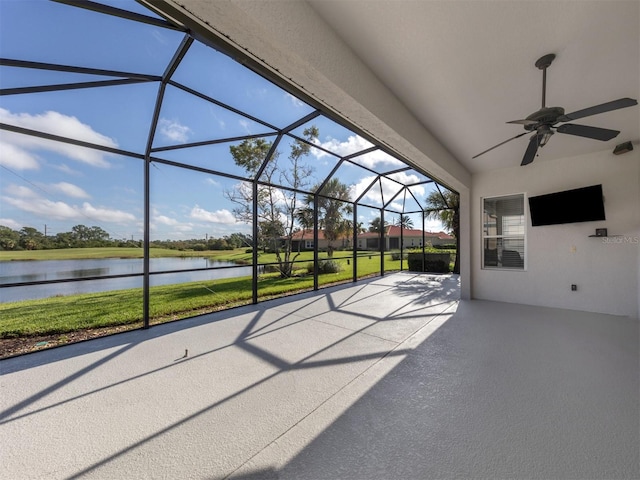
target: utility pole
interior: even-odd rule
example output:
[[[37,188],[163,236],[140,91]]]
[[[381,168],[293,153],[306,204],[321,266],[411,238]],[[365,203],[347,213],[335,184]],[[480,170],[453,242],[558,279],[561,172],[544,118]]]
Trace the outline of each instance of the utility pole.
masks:
[[[44,236],[46,239],[47,235],[47,226],[45,223],[44,228]]]

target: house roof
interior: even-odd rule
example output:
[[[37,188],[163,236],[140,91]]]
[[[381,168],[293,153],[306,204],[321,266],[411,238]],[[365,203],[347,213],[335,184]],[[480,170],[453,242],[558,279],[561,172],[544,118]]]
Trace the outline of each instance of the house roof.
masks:
[[[314,229],[303,229],[305,230],[300,230],[293,233],[291,237],[292,240],[314,240]],[[318,240],[326,240],[324,230],[318,230]]]
[[[300,240],[313,240],[314,236],[314,229],[306,229],[294,232],[291,239],[295,241]],[[444,232],[433,232],[425,231],[425,238],[437,238],[441,240],[453,240],[454,237]],[[391,225],[386,227],[385,237],[399,237],[401,233],[401,229],[400,226]],[[402,232],[402,237],[422,237],[422,230],[404,228]],[[358,238],[374,238],[380,235],[376,232],[366,232],[358,235]],[[323,230],[319,229],[318,232],[318,240],[325,240],[326,238]]]
[[[426,238],[437,238],[441,240],[453,240],[454,237],[444,232],[433,232],[425,231],[424,233]],[[400,237],[401,233],[401,227],[393,225],[386,227],[385,237]],[[404,228],[402,231],[402,237],[422,237],[424,231],[416,229],[410,229]],[[374,238],[380,235],[376,232],[366,232],[358,235],[359,238]]]

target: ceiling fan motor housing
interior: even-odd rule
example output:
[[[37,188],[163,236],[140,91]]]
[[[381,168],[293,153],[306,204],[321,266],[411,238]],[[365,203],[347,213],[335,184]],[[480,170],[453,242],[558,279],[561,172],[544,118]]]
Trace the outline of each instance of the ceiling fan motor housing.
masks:
[[[552,125],[557,122],[559,117],[563,116],[565,112],[564,108],[560,107],[545,107],[530,115],[525,119],[536,123],[533,123],[524,125],[525,130],[532,131],[536,130],[541,124],[546,125]]]

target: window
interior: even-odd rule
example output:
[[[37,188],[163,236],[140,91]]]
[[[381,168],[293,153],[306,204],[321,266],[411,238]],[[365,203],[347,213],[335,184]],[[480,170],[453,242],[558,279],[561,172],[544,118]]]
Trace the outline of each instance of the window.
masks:
[[[314,248],[314,241],[312,240],[306,240],[305,243],[305,249],[306,249],[310,250]]]
[[[482,264],[483,268],[514,269],[524,270],[525,260],[525,233],[524,194],[510,195],[483,199],[483,230],[482,237],[483,247]]]

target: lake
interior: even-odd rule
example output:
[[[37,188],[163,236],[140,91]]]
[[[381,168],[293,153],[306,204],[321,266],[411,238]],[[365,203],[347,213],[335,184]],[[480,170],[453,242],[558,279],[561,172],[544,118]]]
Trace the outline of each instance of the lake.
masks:
[[[139,258],[108,258],[104,259],[84,259],[33,261],[0,261],[0,285],[23,282],[35,282],[48,280],[75,279],[108,275],[120,275],[143,274],[143,260]],[[168,257],[150,259],[150,272],[173,271],[168,273],[150,275],[150,286],[212,280],[252,275],[252,267],[200,257]],[[122,278],[94,280],[0,288],[0,302],[8,302],[56,296],[124,289],[142,288],[143,280],[142,275]],[[200,269],[213,269],[187,272],[175,272],[179,270]]]

